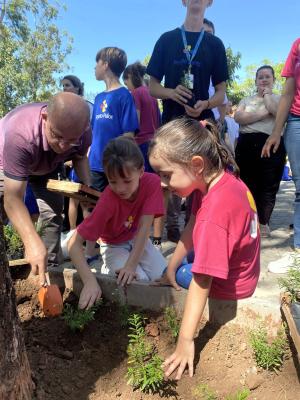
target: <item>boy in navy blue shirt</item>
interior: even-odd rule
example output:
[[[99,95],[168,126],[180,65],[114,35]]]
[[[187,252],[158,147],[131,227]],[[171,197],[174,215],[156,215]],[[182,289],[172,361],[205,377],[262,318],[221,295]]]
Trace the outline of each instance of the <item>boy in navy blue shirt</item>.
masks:
[[[89,158],[93,186],[103,192],[108,183],[103,170],[102,159],[103,152],[108,142],[112,139],[120,135],[133,136],[139,127],[136,109],[134,103],[132,96],[128,90],[120,84],[119,79],[127,64],[127,57],[124,51],[115,47],[107,47],[102,49],[97,53],[96,58],[95,76],[97,80],[106,82],[106,90],[98,94],[95,99],[91,124],[93,133],[92,144],[90,149]]]

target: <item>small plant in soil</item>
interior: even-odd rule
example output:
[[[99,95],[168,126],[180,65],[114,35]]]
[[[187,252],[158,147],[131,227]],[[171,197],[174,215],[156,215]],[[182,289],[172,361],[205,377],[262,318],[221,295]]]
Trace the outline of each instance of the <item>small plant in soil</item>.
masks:
[[[208,385],[204,384],[201,384],[197,386],[194,391],[194,395],[198,397],[202,400],[217,400],[218,398],[218,397],[215,392],[211,389],[210,389]]]
[[[236,393],[231,395],[226,396],[225,399],[226,400],[247,400],[250,394],[250,390],[247,388],[245,388],[240,390]]]
[[[72,304],[65,304],[63,312],[63,318],[70,329],[70,330],[74,332],[79,331],[83,331],[86,325],[90,323],[94,318],[95,313],[103,301],[100,300],[93,306],[89,309],[80,309],[71,305]]]
[[[279,330],[276,337],[271,341],[268,339],[267,330],[265,327],[261,326],[256,330],[252,331],[250,334],[250,343],[252,347],[257,365],[258,366],[264,369],[274,371],[278,370],[282,365],[287,345],[285,334],[283,329]]]
[[[300,301],[300,257],[295,257],[293,263],[293,264],[287,273],[287,276],[283,278],[279,278],[278,281],[280,288],[281,288],[291,296],[291,302]]]
[[[151,392],[152,393],[158,392],[163,387],[164,381],[164,373],[162,367],[162,359],[158,355],[154,346],[146,341],[146,337],[144,325],[145,320],[140,314],[133,314],[128,318],[129,326],[129,342],[127,350],[128,360],[127,383],[131,385],[135,388],[147,393]]]
[[[166,320],[168,326],[171,331],[172,335],[173,336],[176,341],[177,339],[179,334],[180,326],[179,321],[178,323],[176,311],[174,308],[175,307],[166,307],[164,313]]]

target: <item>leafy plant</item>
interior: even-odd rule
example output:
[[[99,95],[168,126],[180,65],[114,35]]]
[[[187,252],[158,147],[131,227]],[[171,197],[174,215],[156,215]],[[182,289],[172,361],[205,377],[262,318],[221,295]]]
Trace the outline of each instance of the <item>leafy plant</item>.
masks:
[[[245,388],[232,395],[229,395],[225,397],[225,400],[247,400],[250,394],[250,390],[247,388]]]
[[[162,367],[162,360],[158,355],[154,346],[145,340],[144,318],[138,314],[134,314],[128,318],[130,334],[128,334],[129,342],[127,350],[128,357],[128,365],[129,365],[127,373],[127,383],[131,385],[135,388],[139,388],[142,392],[157,392],[163,386],[164,380],[164,373]]]
[[[198,385],[194,391],[194,394],[204,400],[217,400],[218,398],[216,394],[213,390],[209,388],[209,386],[205,384],[200,384],[202,385]]]
[[[295,256],[291,268],[288,270],[287,275],[285,278],[279,278],[278,281],[280,288],[284,289],[284,291],[289,293],[291,296],[291,300],[292,302],[296,301],[300,299],[300,257]]]
[[[4,226],[4,236],[7,256],[10,260],[22,258],[24,257],[24,245],[21,238],[15,229],[12,225],[9,224]],[[45,230],[45,225],[41,223],[37,222],[35,225],[35,228],[37,232],[40,236],[42,236]]]
[[[76,307],[76,308],[70,304],[66,304],[63,311],[63,319],[64,319],[66,323],[73,332],[78,331],[82,331],[88,323],[94,320],[94,316],[96,311],[99,307],[101,305],[102,301],[100,300],[93,306],[89,309],[80,309]]]
[[[4,228],[4,235],[6,250],[7,255],[8,259],[14,259],[23,258],[24,252],[24,246],[22,241],[19,235],[12,225],[5,225]]]
[[[268,339],[267,331],[265,327],[261,326],[256,330],[252,331],[250,334],[250,343],[253,349],[256,362],[258,366],[268,370],[277,370],[281,367],[287,344],[283,328],[279,330],[276,337],[270,342]]]
[[[166,307],[164,313],[168,327],[170,328],[172,335],[176,340],[178,336],[180,328],[180,324],[178,323],[176,311],[174,308],[175,307]]]

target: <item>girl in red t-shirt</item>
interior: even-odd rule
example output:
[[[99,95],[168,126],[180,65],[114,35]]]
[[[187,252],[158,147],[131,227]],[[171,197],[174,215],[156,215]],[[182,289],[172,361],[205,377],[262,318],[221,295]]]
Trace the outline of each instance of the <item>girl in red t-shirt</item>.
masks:
[[[248,188],[238,177],[238,168],[229,151],[219,143],[217,131],[212,124],[191,119],[179,119],[170,122],[158,130],[150,147],[149,158],[150,162],[170,191],[181,197],[186,197],[196,190],[200,191],[200,196],[195,196],[194,212],[183,232],[167,269],[163,283],[167,282],[179,290],[176,274],[178,271],[190,273],[190,282],[178,343],[175,351],[164,363],[167,377],[178,368],[176,379],[180,378],[187,364],[191,377],[193,373],[194,346],[193,339],[208,297],[237,300],[251,296],[255,290],[259,275],[260,240],[256,208],[253,198]],[[193,247],[195,254],[194,263],[181,265],[183,259]]]
[[[101,295],[101,290],[94,275],[91,271],[84,256],[83,249],[83,242],[99,240],[102,259],[101,273],[117,277],[117,283],[123,286],[130,284],[134,279],[145,281],[153,281],[160,278],[166,267],[166,263],[164,257],[154,246],[149,239],[150,230],[154,218],[164,215],[163,196],[159,177],[155,174],[144,172],[144,162],[142,154],[137,145],[130,138],[120,137],[110,141],[103,152],[103,161],[104,171],[108,179],[109,184],[102,193],[93,211],[77,228],[70,240],[68,246],[69,253],[73,262],[77,269],[84,284],[80,297],[79,308],[89,308]]]

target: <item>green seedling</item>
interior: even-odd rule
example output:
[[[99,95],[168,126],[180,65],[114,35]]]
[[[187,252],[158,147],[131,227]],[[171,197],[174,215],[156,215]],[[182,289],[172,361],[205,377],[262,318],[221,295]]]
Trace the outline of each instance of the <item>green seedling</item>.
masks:
[[[205,384],[201,384],[196,387],[194,391],[194,395],[198,397],[202,400],[217,400],[218,398],[216,394],[213,390],[209,388],[209,386]]]
[[[252,347],[257,365],[262,368],[267,370],[276,371],[282,366],[283,360],[287,345],[285,334],[283,329],[279,330],[276,337],[271,341],[268,340],[267,329],[261,325],[257,330],[252,331],[250,334],[250,343]]]
[[[24,246],[22,241],[19,235],[14,228],[10,225],[6,225],[5,227],[4,225],[4,235],[6,250],[7,255],[8,259],[14,259],[23,258],[24,252]]]
[[[93,319],[94,321],[94,316],[96,311],[99,307],[101,305],[102,301],[100,300],[93,306],[89,309],[81,309],[73,307],[71,304],[66,304],[63,311],[63,318],[70,329],[74,332],[79,331],[83,331],[83,330],[87,324],[89,324]]]
[[[6,250],[7,255],[8,259],[12,260],[19,259],[24,257],[24,245],[19,235],[12,225],[6,225],[2,228],[4,228],[4,235]],[[36,223],[35,228],[37,232],[40,236],[44,233],[45,228],[44,224]]]
[[[295,256],[291,268],[287,271],[287,276],[283,278],[279,278],[278,281],[280,288],[284,289],[284,291],[289,293],[291,297],[292,302],[300,300],[300,257]]]
[[[176,311],[174,308],[175,307],[166,307],[164,313],[168,326],[171,331],[172,335],[175,339],[175,341],[178,337],[180,328],[180,324],[178,323]]]
[[[164,373],[162,367],[162,360],[158,355],[154,346],[146,341],[146,338],[144,326],[144,318],[138,314],[133,314],[128,318],[129,326],[129,342],[127,350],[128,360],[127,383],[131,385],[136,389],[140,389],[142,392],[151,393],[157,392],[162,388],[164,381]]]
[[[247,400],[250,394],[250,390],[247,388],[245,388],[240,390],[236,393],[231,395],[226,396],[225,399],[226,400]]]

